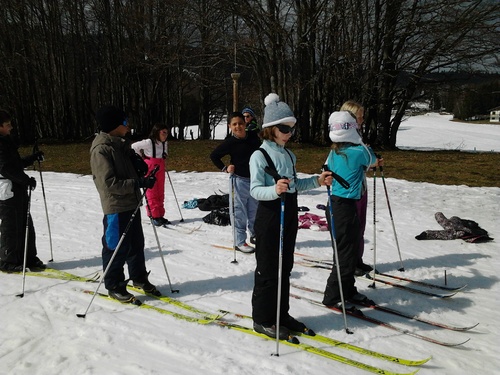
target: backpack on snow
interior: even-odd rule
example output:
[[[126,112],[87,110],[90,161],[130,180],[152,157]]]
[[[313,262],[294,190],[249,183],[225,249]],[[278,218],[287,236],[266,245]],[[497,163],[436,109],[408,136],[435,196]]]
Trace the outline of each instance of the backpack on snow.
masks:
[[[226,207],[225,208],[221,208],[213,210],[207,215],[203,217],[203,221],[206,223],[215,225],[224,226],[230,225],[230,218],[229,209],[230,208]]]
[[[229,207],[229,194],[220,195],[214,194],[205,199],[198,199],[197,202],[198,202],[197,206],[200,210],[205,211],[210,211],[218,209],[223,208]]]

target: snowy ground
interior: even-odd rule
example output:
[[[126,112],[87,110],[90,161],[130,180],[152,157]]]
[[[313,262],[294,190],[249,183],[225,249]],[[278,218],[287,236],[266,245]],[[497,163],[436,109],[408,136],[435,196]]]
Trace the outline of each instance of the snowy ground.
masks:
[[[500,136],[499,138],[500,127],[500,123],[478,124],[471,124],[459,122],[451,122],[452,115],[440,115],[436,113],[428,113],[427,115],[411,117],[402,122],[397,134],[397,140],[396,145],[402,149],[427,150],[450,150],[500,152]]]
[[[363,374],[367,372],[283,345],[279,347],[280,357],[271,356],[276,350],[276,342],[215,326],[197,325],[154,312],[98,298],[94,300],[85,319],[76,318],[88,308],[92,296],[80,292],[85,289],[95,290],[97,285],[28,276],[23,299],[15,296],[22,291],[22,276],[0,273],[0,313],[2,324],[0,332],[0,374],[118,374],[122,375],[149,374]],[[353,318],[347,320],[352,335],[345,334],[343,316],[301,300],[291,299],[291,314],[323,335],[389,354],[411,359],[433,358],[420,369],[420,374],[498,373],[500,365],[497,355],[500,331],[498,310],[500,256],[497,241],[483,244],[471,244],[460,241],[416,241],[414,236],[427,229],[441,229],[433,217],[436,212],[475,220],[495,238],[500,238],[500,188],[471,188],[464,186],[446,186],[386,179],[394,221],[407,277],[443,284],[446,271],[448,286],[469,285],[451,299],[440,300],[381,285],[372,290],[364,279],[357,282],[359,290],[378,302],[427,319],[463,326],[480,323],[478,327],[468,332],[453,332],[373,311],[367,313],[419,334],[452,342],[471,340],[462,346],[452,348],[440,346]],[[202,223],[205,211],[181,209],[184,220],[176,229],[158,228],[158,235],[173,286],[181,292],[172,295],[152,228],[143,210],[147,265],[151,272],[150,279],[165,293],[211,313],[223,309],[249,314],[255,260],[252,255],[236,254],[238,264],[232,263],[234,253],[211,245],[232,245],[231,229]],[[101,211],[98,196],[90,176],[43,172],[53,243],[53,267],[80,275],[90,275],[100,270]],[[447,116],[429,115],[413,118],[403,124],[398,139],[398,147],[492,150],[500,151],[500,125],[459,125],[449,122]],[[376,250],[378,270],[397,274],[400,262],[380,177],[377,181]],[[220,190],[227,191],[227,176],[220,173],[170,172],[179,203],[194,198],[204,198]],[[328,233],[299,229],[296,252],[328,260],[332,252]],[[32,209],[40,258],[47,262],[51,257],[41,184],[33,193]],[[324,288],[329,271],[295,264],[291,282],[319,289]],[[342,349],[320,344],[323,349],[399,373],[408,373],[416,369],[371,358]],[[370,197],[366,237],[365,263],[373,263],[373,180],[369,177]],[[299,206],[308,206],[313,214],[325,215],[316,205],[326,203],[326,188],[299,195]],[[178,224],[180,215],[167,178],[166,195],[167,218]],[[169,309],[169,305],[140,296],[147,303]],[[319,295],[293,290],[297,293],[320,300]],[[198,230],[186,235],[184,230],[200,226]],[[38,171],[29,174],[39,179]]]

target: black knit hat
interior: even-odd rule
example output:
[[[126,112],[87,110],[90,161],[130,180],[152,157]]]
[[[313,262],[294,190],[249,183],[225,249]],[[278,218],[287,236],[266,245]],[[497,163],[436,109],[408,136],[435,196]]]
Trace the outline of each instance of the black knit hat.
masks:
[[[100,129],[104,132],[108,133],[115,129],[119,126],[123,124],[127,117],[124,111],[116,107],[109,105],[101,107],[96,114],[96,119]]]

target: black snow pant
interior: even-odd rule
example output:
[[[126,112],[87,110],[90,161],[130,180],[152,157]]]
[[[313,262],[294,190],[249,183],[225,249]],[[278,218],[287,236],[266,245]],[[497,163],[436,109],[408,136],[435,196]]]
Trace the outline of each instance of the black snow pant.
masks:
[[[33,222],[30,215],[27,223],[28,197],[28,193],[24,191],[20,192],[15,192],[13,197],[0,202],[0,218],[1,222],[0,227],[0,261],[18,266],[23,265],[26,234],[26,228],[28,223],[27,268],[36,264],[37,256],[35,233]]]
[[[147,271],[145,266],[144,243],[144,236],[141,221],[140,211],[138,211],[131,224],[117,253],[104,279],[105,288],[109,290],[126,286],[124,268],[126,262],[130,279],[137,281],[143,280],[147,275]],[[126,228],[132,216],[133,211],[105,215],[103,219],[104,231],[102,242],[103,246],[102,250],[103,270],[106,270],[122,235]]]
[[[256,260],[256,268],[254,276],[255,282],[252,297],[252,316],[255,323],[270,326],[276,324],[277,305],[278,275],[280,240],[281,199],[272,201],[259,201],[254,225],[256,240],[255,252]],[[285,206],[283,242],[282,282],[281,293],[280,316],[280,322],[287,320],[289,308],[290,275],[293,267],[294,259],[294,251],[298,226],[297,194],[287,194],[285,198]]]
[[[354,274],[357,263],[359,248],[359,220],[357,216],[356,209],[355,200],[332,196],[332,205],[335,235],[337,247],[343,295],[345,299],[348,299],[357,293]],[[336,266],[334,265],[328,279],[324,295],[323,304],[330,306],[335,304],[341,301],[340,290]],[[327,208],[327,219],[330,227],[330,221],[329,208]],[[335,255],[333,258],[335,264]]]

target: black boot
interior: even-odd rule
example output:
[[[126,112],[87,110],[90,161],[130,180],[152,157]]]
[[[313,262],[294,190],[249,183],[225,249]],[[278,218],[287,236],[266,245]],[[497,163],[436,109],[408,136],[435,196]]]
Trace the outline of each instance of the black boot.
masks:
[[[126,303],[132,303],[136,300],[135,299],[134,295],[133,295],[127,291],[126,286],[127,285],[121,285],[109,290],[108,291],[109,297],[110,297],[119,301],[119,302]]]
[[[157,290],[156,286],[150,283],[148,279],[148,274],[136,280],[133,280],[133,286],[141,289],[146,293],[151,294],[155,296],[161,296],[161,292]]]
[[[23,266],[21,265],[16,265],[11,263],[0,261],[0,271],[10,273],[23,272]]]
[[[294,318],[289,315],[289,316],[283,319],[282,325],[291,331],[303,333],[310,336],[314,336],[316,335],[314,331],[313,330],[308,328],[304,323],[298,321]]]
[[[253,327],[256,332],[264,334],[272,338],[276,338],[277,331],[276,330],[276,326],[274,325],[269,325],[259,324],[254,322]],[[290,333],[288,329],[282,326],[280,326],[279,333],[279,339],[282,340],[289,340],[290,336]]]
[[[32,271],[42,271],[46,269],[48,267],[37,257],[35,257],[35,259],[27,262],[27,268],[28,268]]]

